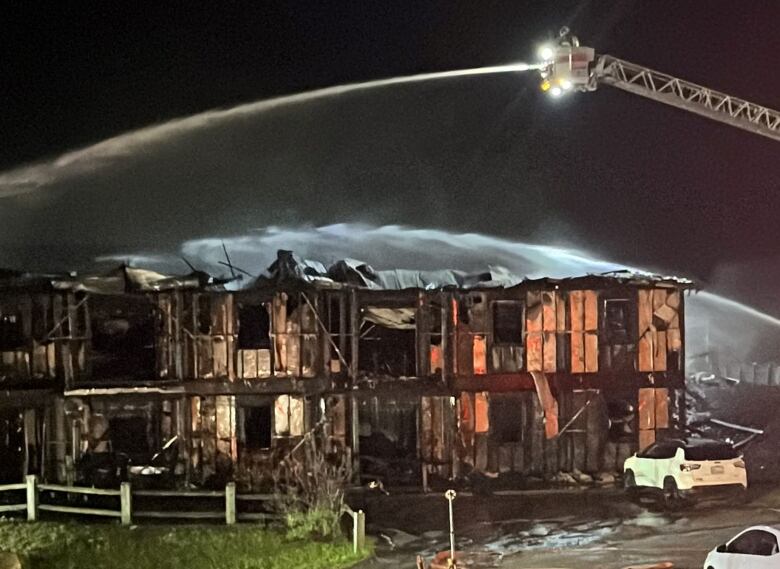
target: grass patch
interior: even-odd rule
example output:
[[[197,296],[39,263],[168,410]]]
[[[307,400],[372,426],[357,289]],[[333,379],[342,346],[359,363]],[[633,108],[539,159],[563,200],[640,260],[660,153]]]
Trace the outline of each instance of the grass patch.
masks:
[[[0,524],[0,549],[23,554],[27,560],[26,569],[279,569],[305,568],[310,569],[338,569],[345,568],[368,556],[369,552],[353,555],[351,544],[344,540],[333,543],[307,540],[293,540],[281,533],[252,526],[222,527],[197,527],[143,526],[128,528],[115,525],[42,522],[32,523],[3,520]]]

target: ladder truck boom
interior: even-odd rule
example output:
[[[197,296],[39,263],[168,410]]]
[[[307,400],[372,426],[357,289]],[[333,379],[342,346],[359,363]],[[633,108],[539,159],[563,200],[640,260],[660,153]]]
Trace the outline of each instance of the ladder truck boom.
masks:
[[[563,28],[556,44],[540,48],[539,54],[543,62],[540,67],[542,78],[541,89],[555,96],[559,96],[570,90],[583,91],[594,91],[601,84],[609,85],[656,101],[680,108],[747,131],[780,141],[780,112],[754,103],[701,86],[675,77],[607,55],[596,55],[593,48],[580,46],[576,37],[569,35],[568,28]]]

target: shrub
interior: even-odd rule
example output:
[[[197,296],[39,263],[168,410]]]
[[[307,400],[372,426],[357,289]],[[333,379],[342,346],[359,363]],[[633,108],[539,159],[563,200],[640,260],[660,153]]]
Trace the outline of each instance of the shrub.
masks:
[[[313,432],[309,432],[288,456],[277,465],[274,474],[274,510],[283,517],[289,537],[297,539],[312,537],[319,538],[333,538],[340,535],[340,519],[345,510],[344,490],[352,477],[352,471],[348,455],[344,452],[327,454],[319,444]]]

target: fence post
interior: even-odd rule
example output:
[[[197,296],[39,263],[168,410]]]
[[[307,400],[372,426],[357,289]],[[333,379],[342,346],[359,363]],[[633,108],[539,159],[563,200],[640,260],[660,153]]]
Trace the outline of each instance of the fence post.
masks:
[[[365,548],[365,514],[362,509],[355,512],[351,512],[351,516],[353,521],[353,552],[357,554]]]
[[[121,482],[120,487],[120,494],[121,514],[120,519],[122,525],[130,525],[132,522],[132,501],[131,482]]]
[[[357,515],[358,537],[358,551],[363,551],[365,548],[365,530],[366,518],[365,514],[363,510],[358,510]]]
[[[38,500],[37,479],[37,475],[26,475],[26,490],[27,512],[27,517],[28,521],[37,521],[38,513]]]
[[[227,525],[232,525],[236,523],[236,487],[234,482],[228,482],[225,488],[225,519]]]

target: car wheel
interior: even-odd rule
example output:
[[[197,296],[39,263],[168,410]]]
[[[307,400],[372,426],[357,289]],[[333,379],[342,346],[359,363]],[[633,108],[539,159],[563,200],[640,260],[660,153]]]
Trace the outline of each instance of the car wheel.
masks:
[[[743,487],[739,487],[741,488],[734,490],[728,498],[727,500],[727,504],[736,506],[744,504],[749,501],[748,496],[747,489]]]
[[[671,477],[664,478],[663,489],[663,495],[664,505],[669,508],[673,508],[679,504],[681,497],[675,480]]]
[[[623,482],[623,486],[626,493],[630,500],[638,499],[639,489],[637,485],[635,480],[635,476],[632,470],[628,470],[624,475]]]

